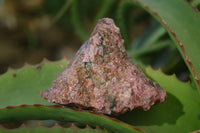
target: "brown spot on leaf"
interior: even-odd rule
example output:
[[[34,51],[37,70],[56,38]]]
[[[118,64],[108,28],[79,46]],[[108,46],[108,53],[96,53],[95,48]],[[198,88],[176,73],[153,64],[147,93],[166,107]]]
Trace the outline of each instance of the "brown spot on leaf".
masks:
[[[36,69],[38,70],[41,70],[42,68],[42,66],[40,65],[39,66],[38,65]]]
[[[14,79],[17,75],[15,72],[13,75]]]
[[[62,120],[64,120],[64,117],[62,116],[58,117]]]

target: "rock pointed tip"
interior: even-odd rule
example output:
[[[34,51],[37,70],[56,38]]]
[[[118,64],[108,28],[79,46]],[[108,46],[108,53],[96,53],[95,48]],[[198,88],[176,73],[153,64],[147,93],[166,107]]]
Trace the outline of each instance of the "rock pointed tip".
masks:
[[[113,20],[114,19],[108,18],[103,18],[99,20],[98,23],[103,23],[109,25],[114,25],[115,27],[115,24]]]
[[[114,20],[110,18],[102,18],[104,19],[100,19],[94,29],[94,30],[92,34],[92,36],[98,32],[114,32],[118,34],[120,34],[119,28],[116,26]]]

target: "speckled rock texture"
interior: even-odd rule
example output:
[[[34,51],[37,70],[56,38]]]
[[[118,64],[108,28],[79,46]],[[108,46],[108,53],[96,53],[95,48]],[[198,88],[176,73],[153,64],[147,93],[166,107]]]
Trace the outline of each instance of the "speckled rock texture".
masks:
[[[72,105],[78,106],[84,109],[88,108],[98,113],[111,114],[121,114],[132,110],[136,108],[142,108],[147,111],[156,102],[161,102],[165,101],[166,97],[166,93],[164,89],[157,83],[152,81],[144,75],[144,73],[140,71],[138,67],[134,65],[130,57],[126,51],[124,45],[124,41],[121,36],[119,28],[115,24],[113,20],[109,18],[104,18],[99,21],[90,37],[88,41],[84,43],[66,68],[54,82],[51,88],[47,90],[41,92],[42,98],[46,99],[50,102],[65,105]]]

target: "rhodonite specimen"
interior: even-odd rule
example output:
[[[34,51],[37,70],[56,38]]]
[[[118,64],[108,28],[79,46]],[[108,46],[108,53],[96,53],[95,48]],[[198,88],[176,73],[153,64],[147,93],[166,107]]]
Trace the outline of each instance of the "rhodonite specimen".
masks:
[[[128,54],[125,49],[124,45],[124,41],[121,36],[119,28],[115,24],[113,20],[109,18],[104,18],[99,21],[89,39],[87,42],[85,42],[76,54],[72,59],[67,67],[53,83],[52,87],[49,89],[41,92],[42,98],[46,99],[50,102],[65,105],[74,105],[86,109],[88,108],[94,111],[99,113],[110,114],[121,114],[125,112],[133,110],[135,108],[142,108],[147,111],[155,102],[161,102],[165,101],[166,97],[166,93],[164,89],[157,83],[152,81],[148,78],[139,69],[133,62]]]

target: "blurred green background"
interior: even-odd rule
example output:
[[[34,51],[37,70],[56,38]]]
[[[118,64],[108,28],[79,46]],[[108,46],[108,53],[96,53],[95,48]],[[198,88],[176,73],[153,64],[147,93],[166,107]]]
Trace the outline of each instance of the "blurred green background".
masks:
[[[89,37],[94,27],[98,20],[104,17],[109,17],[114,19],[117,26],[120,27],[121,33],[125,41],[126,48],[134,61],[142,66],[148,66],[150,65],[155,69],[161,68],[164,73],[171,74],[175,73],[182,81],[187,81],[191,79],[187,68],[178,51],[166,32],[159,23],[154,20],[150,15],[141,9],[127,2],[123,2],[123,0],[58,0],[60,1],[50,0],[1,0],[0,3],[0,74],[5,73],[8,67],[15,68],[19,68],[23,66],[25,62],[32,64],[37,64],[41,62],[44,57],[53,61],[61,59],[64,56],[70,59],[79,48]]]

